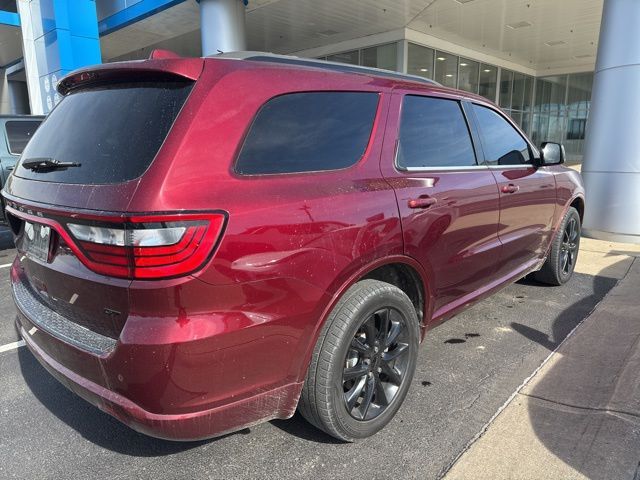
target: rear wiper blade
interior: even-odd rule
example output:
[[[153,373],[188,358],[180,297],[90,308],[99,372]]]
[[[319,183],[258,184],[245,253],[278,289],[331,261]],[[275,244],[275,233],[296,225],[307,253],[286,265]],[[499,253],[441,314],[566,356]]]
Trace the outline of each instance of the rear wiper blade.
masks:
[[[22,167],[29,169],[33,171],[45,171],[50,170],[63,169],[71,167],[79,167],[82,165],[80,163],[72,162],[64,162],[60,161],[50,158],[32,158],[21,163]]]

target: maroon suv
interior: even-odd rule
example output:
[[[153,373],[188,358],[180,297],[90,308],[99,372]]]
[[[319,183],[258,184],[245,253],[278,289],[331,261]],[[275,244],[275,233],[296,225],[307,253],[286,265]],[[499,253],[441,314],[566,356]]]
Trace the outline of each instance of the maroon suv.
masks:
[[[352,440],[372,435],[390,421],[408,394],[420,342],[427,330],[501,288],[533,272],[538,280],[560,286],[571,277],[578,249],[585,194],[578,174],[564,167],[562,146],[548,143],[539,151],[513,122],[488,100],[413,77],[299,59],[257,55],[240,58],[180,59],[161,54],[147,61],[109,64],[71,73],[57,87],[64,98],[34,135],[3,191],[18,253],[10,272],[19,330],[31,351],[54,376],[76,393],[138,431],[158,437],[183,440],[215,436],[270,419],[291,417],[297,408],[314,425],[339,439]]]

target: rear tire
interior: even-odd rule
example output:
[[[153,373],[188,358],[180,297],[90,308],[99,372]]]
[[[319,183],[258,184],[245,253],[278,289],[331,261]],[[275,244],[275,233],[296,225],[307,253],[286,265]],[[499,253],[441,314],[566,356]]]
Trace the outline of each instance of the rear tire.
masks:
[[[332,436],[341,440],[348,441],[369,437],[383,428],[394,416],[406,397],[415,369],[419,339],[419,323],[414,306],[406,294],[395,286],[380,281],[367,279],[359,282],[347,290],[330,314],[315,346],[303,389],[298,408],[303,417],[312,424]]]
[[[579,250],[581,227],[580,217],[578,211],[570,206],[565,216],[553,239],[549,254],[541,270],[533,274],[534,279],[542,283],[557,286],[565,284],[572,276],[576,263]]]

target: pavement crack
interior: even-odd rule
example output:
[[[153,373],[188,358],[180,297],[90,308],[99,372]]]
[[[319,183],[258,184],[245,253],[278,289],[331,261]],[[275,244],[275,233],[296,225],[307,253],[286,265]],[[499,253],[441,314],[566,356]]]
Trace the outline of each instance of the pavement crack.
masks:
[[[581,410],[615,414],[625,415],[640,419],[640,413],[632,412],[624,410],[596,407],[592,407],[567,403],[554,400],[535,395],[520,392],[520,395],[527,396],[525,397],[534,398],[546,402],[570,408]]]

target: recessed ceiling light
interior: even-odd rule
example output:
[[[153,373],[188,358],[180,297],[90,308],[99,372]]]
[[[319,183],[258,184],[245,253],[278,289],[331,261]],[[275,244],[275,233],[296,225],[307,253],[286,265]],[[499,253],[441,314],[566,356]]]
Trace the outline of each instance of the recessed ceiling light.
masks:
[[[428,69],[426,68],[420,68],[419,71],[424,72],[428,72]]]
[[[453,74],[446,74],[446,77],[449,78],[453,77]]]
[[[465,67],[469,65],[466,63],[460,63],[460,66]]]
[[[447,59],[444,57],[437,57],[437,60],[440,61],[444,61]]]
[[[491,69],[485,69],[483,70],[486,74],[487,73],[491,72]]]
[[[532,23],[527,21],[519,21],[521,22],[510,23],[512,24],[508,24],[505,26],[511,29],[516,29],[533,26],[532,25]]]
[[[557,46],[566,44],[566,42],[562,40],[555,40],[557,41],[553,41],[545,42],[545,45],[550,46]]]

